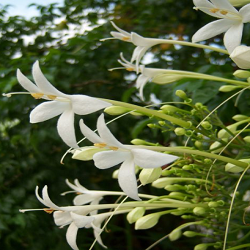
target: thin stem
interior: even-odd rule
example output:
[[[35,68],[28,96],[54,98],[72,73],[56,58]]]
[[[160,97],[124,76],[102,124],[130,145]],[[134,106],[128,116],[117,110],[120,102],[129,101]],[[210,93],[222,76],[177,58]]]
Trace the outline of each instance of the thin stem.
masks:
[[[138,111],[144,114],[150,116],[154,116],[163,119],[180,126],[182,127],[189,128],[191,124],[185,121],[159,112],[155,110],[150,109],[132,104],[127,103],[123,102],[106,99],[101,99],[103,100],[110,103],[114,105],[123,107]]]
[[[228,250],[234,250],[243,248],[248,247],[250,247],[250,243],[246,243],[248,244],[239,245],[231,248],[225,249]]]

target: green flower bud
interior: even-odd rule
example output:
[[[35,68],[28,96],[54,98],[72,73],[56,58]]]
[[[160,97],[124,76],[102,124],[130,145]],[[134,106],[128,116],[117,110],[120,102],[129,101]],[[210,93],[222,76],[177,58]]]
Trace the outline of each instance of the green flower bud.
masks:
[[[182,168],[182,169],[187,171],[192,170],[193,170],[193,166],[191,165],[184,165]]]
[[[137,220],[135,224],[135,228],[136,230],[140,229],[140,230],[144,229],[148,229],[153,227],[154,226],[158,223],[160,217],[160,213],[153,213],[142,217]]]
[[[114,179],[118,179],[118,177],[119,169],[118,169],[114,171],[113,170],[112,178]]]
[[[176,96],[177,96],[182,99],[185,100],[189,99],[188,98],[186,94],[183,90],[178,90],[175,92]]]
[[[208,206],[211,208],[215,208],[219,206],[220,205],[216,202],[212,201],[208,203]]]
[[[250,77],[250,72],[245,70],[237,70],[232,74],[235,76],[239,78],[246,79]],[[234,0],[238,2],[240,1],[238,0]],[[249,1],[250,3],[250,0]]]
[[[243,138],[244,141],[248,143],[250,143],[250,136],[247,136]]]
[[[176,198],[177,199],[184,200],[186,198],[186,194],[184,194],[180,192],[171,192],[170,194],[169,192],[169,197]]]
[[[185,190],[185,186],[184,188],[183,186],[176,184],[172,185],[166,185],[164,189],[170,192],[182,190]]]
[[[197,217],[194,216],[192,215],[182,215],[181,218],[187,220],[191,220]]]
[[[229,1],[232,5],[237,7],[245,5],[249,3],[250,3],[250,0],[229,0]]]
[[[158,144],[154,143],[151,143],[144,140],[138,139],[134,139],[130,142],[134,145],[144,145],[155,146]]]
[[[165,178],[160,178],[156,180],[152,183],[152,186],[156,188],[163,188],[167,185],[170,185],[174,183],[174,179],[170,177],[163,177]]]
[[[195,147],[198,147],[196,148],[201,149],[203,145],[202,142],[198,141],[194,141],[196,142],[194,143]]]
[[[165,126],[166,124],[166,122],[164,121],[160,121],[157,123],[161,126]]]
[[[184,78],[183,76],[179,75],[171,75],[164,73],[166,74],[159,74],[154,77],[153,76],[152,82],[153,82],[157,84],[167,84],[172,83],[179,80]]]
[[[212,244],[206,243],[202,243],[197,245],[194,247],[194,250],[205,250]]]
[[[212,160],[207,158],[205,160],[204,158],[204,163],[209,165],[212,164]]]
[[[213,151],[210,152],[214,153],[217,153],[221,151],[222,147],[222,144],[220,142],[216,141],[215,142],[211,144],[209,149]],[[216,150],[213,150],[214,149]]]
[[[224,92],[230,92],[240,88],[242,87],[231,85],[224,85],[220,87],[219,90],[219,91]]]
[[[197,236],[198,233],[193,231],[186,231],[182,234],[187,237],[193,237]]]
[[[144,207],[137,207],[133,209],[127,214],[127,219],[130,224],[134,223],[135,222],[144,215],[146,210],[145,209]]]
[[[142,184],[143,185],[147,185],[145,184],[151,183],[156,180],[161,176],[162,170],[160,167],[159,168],[147,169],[143,169],[140,173],[139,177],[140,181]]]
[[[150,128],[157,128],[157,125],[155,124],[148,124],[146,125]]]
[[[104,112],[110,115],[120,115],[128,112],[132,110],[130,109],[118,106],[111,106],[106,108],[105,107]]]
[[[178,208],[174,211],[170,213],[173,215],[179,216],[184,214],[190,212],[190,210],[186,208]]]
[[[201,125],[204,129],[209,130],[211,130],[213,128],[212,124],[207,121],[205,121],[201,123]]]
[[[221,129],[218,133],[218,138],[225,138],[227,139],[231,137],[232,135],[228,133],[225,129]],[[235,134],[237,130],[237,128],[239,124],[237,123],[227,126],[227,128],[230,132],[231,131],[232,134]]]
[[[175,241],[179,239],[182,235],[182,231],[177,229],[173,230],[169,235],[169,240],[171,241]]]
[[[165,112],[176,113],[174,112],[178,111],[178,108],[174,107],[176,106],[168,105],[163,105],[160,109],[164,111]]]
[[[206,209],[202,207],[196,207],[193,209],[193,213],[198,216],[201,216],[206,214]]]
[[[195,107],[198,109],[204,109],[204,107],[205,107],[202,103],[199,102],[195,103]]]
[[[75,159],[83,161],[88,161],[93,159],[93,155],[96,153],[103,151],[107,151],[107,149],[103,148],[101,148],[93,146],[88,146],[90,147],[83,147],[75,150],[73,154],[72,158]]]
[[[194,132],[190,130],[186,130],[185,135],[188,137],[192,136]]]
[[[225,166],[225,171],[233,173],[239,173],[244,171],[244,169],[231,163],[227,163]],[[250,159],[240,159],[238,160],[246,163],[250,163]]]
[[[185,129],[179,127],[174,130],[174,131],[177,136],[180,136],[185,135],[185,131],[186,133]]]

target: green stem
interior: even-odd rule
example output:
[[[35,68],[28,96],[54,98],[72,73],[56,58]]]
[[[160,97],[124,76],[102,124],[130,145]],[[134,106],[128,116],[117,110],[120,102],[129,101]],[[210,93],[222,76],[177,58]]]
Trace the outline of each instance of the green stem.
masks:
[[[146,115],[150,116],[154,116],[170,122],[180,126],[183,127],[188,128],[190,127],[190,123],[187,122],[177,118],[159,112],[155,110],[150,109],[132,104],[123,102],[106,99],[101,99],[112,104],[116,106],[119,106],[127,108],[133,110],[138,111]]]
[[[211,50],[221,53],[225,54],[229,54],[227,50],[221,49],[214,47],[206,45],[194,43],[190,42],[180,41],[164,39],[157,39],[159,42],[158,44],[165,44],[163,43],[170,44],[175,44],[183,46],[187,46],[199,48]],[[148,38],[146,39],[149,39],[156,40],[156,39]]]
[[[246,243],[248,244],[245,244],[237,246],[231,248],[225,249],[228,250],[234,250],[243,248],[248,247],[250,247],[250,243]]]
[[[206,157],[215,159],[220,160],[227,163],[231,163],[244,169],[248,167],[248,164],[244,162],[239,161],[231,158],[215,154],[197,150],[189,149],[191,148],[175,147],[167,147],[149,146],[131,146],[134,147],[138,147],[156,151],[167,151],[179,153],[184,153],[198,155]]]

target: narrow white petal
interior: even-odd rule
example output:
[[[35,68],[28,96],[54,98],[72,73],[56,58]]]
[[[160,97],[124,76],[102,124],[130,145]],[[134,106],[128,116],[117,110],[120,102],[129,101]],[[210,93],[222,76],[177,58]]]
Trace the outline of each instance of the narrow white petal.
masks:
[[[56,209],[57,210],[61,210],[61,208],[57,206],[57,205],[52,202],[48,194],[48,189],[47,185],[45,185],[42,191],[43,201],[44,199],[44,204],[45,204],[50,208]]]
[[[77,192],[80,192],[81,193],[87,190],[87,189],[82,186],[82,187],[77,186],[71,183],[71,181],[70,183],[68,179],[66,179],[66,183],[69,187]]]
[[[103,143],[103,141],[97,134],[84,124],[83,120],[81,118],[80,123],[80,129],[82,133],[87,139],[93,143]]]
[[[39,105],[34,109],[31,111],[30,116],[30,123],[36,123],[45,121],[57,116],[61,114],[69,107],[69,103],[66,103],[54,101],[47,101],[49,102],[45,102]]]
[[[78,148],[78,147],[75,135],[74,120],[74,114],[72,110],[72,109],[68,108],[70,109],[65,110],[59,118],[58,120],[57,127],[57,128],[59,135],[65,143],[69,146],[74,148]]]
[[[232,21],[224,19],[222,20],[218,20],[210,23],[206,25],[200,29],[194,34],[192,38],[192,42],[197,42],[201,41],[206,40],[213,37],[226,31],[233,25]]]
[[[118,175],[118,181],[121,188],[125,193],[126,195],[135,200],[140,200],[139,195],[138,197],[137,183],[135,173],[134,162],[132,157],[124,161],[119,170]]]
[[[179,157],[172,155],[156,152],[151,150],[143,149],[132,149],[131,152],[133,154],[134,158],[134,163],[140,167],[145,168],[153,168],[160,167],[166,164],[168,164],[178,159]]]
[[[248,4],[244,6],[239,10],[239,12],[243,19],[243,21],[242,19],[243,23],[250,22],[250,4]]]
[[[142,47],[148,47],[148,48],[158,44],[160,43],[158,39],[146,38],[141,36],[136,33],[132,32],[131,35],[131,40],[133,44],[134,42],[134,45]]]
[[[141,99],[144,100],[143,93],[144,86],[145,86],[150,79],[149,77],[145,76],[142,74],[137,78],[136,85],[136,86],[139,90],[139,94]]]
[[[35,193],[36,196],[39,201],[46,206],[48,205],[44,202],[44,201],[40,196],[38,192],[39,188],[40,187],[36,186]]]
[[[90,216],[88,216],[80,215],[72,212],[70,213],[75,225],[79,228],[82,228],[86,226],[87,225],[91,224],[92,221],[93,223],[94,217]]]
[[[108,247],[104,245],[102,240],[100,234],[102,230],[101,229],[101,224],[97,224],[99,225],[95,225],[93,226],[94,234],[94,235],[97,241],[102,247],[106,248]]]
[[[236,47],[240,45],[242,36],[243,28],[243,24],[242,22],[238,22],[240,23],[234,25],[229,29],[228,30],[225,34],[224,39],[224,44],[229,53],[231,54]]]
[[[107,107],[111,106],[113,105],[109,103],[98,99],[96,98],[84,95],[68,95],[67,97],[71,100],[74,113],[78,114],[79,115],[83,115],[90,114],[99,110],[103,109]]]
[[[29,92],[32,93],[39,93],[41,92],[39,88],[31,81],[25,76],[22,73],[18,68],[17,73],[17,78],[21,86]]]
[[[74,199],[73,201],[74,205],[78,206],[86,204],[92,202],[96,197],[92,194],[79,194],[81,195],[77,195]]]
[[[112,24],[114,28],[127,37],[130,37],[132,35],[126,31],[123,30],[118,27],[115,23],[111,21],[111,25]]]
[[[72,222],[72,218],[71,217],[70,212],[66,211],[56,211],[54,212],[53,213],[54,221],[57,226],[62,226],[70,224]]]
[[[100,169],[104,169],[112,167],[117,165],[124,161],[128,158],[130,157],[130,152],[112,151],[102,151],[104,152],[99,152],[94,155],[93,158],[95,166]]]
[[[33,71],[33,77],[36,83],[39,88],[40,89],[41,89],[44,94],[50,95],[54,95],[63,97],[67,96],[65,94],[57,90],[45,77],[41,71],[40,66],[39,68],[39,63],[40,62],[36,61],[33,66],[32,73]]]
[[[79,228],[75,225],[76,224],[72,222],[68,228],[67,230],[66,237],[67,241],[71,248],[75,250],[79,250],[78,246],[77,248],[76,240],[78,229]]]
[[[98,119],[97,124],[97,129],[100,136],[103,142],[104,142],[110,146],[114,146],[120,148],[124,148],[124,145],[119,142],[113,135],[106,125],[104,118],[104,114],[101,114]]]
[[[219,17],[221,16],[217,14],[219,13],[213,13],[209,10],[216,8],[216,6],[212,4],[212,3],[207,0],[193,0],[194,4],[197,8],[205,13],[214,17]]]
[[[232,5],[228,0],[210,0],[214,5],[220,9],[225,10],[229,10],[229,11],[234,13],[237,14],[238,14],[238,12]]]

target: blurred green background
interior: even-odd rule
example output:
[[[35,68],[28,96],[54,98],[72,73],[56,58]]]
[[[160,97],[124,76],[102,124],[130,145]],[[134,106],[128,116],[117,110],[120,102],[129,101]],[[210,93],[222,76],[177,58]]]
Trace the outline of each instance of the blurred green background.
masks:
[[[68,94],[83,94],[145,105],[151,104],[154,100],[165,101],[178,101],[174,94],[175,89],[184,89],[194,100],[207,104],[211,109],[230,95],[218,93],[221,83],[198,80],[183,80],[170,85],[160,86],[149,83],[145,89],[146,101],[141,103],[134,85],[136,74],[122,70],[109,72],[109,68],[119,67],[117,60],[121,51],[128,60],[135,46],[115,39],[101,43],[100,39],[110,37],[109,32],[114,30],[110,22],[112,20],[120,27],[129,32],[133,31],[143,36],[184,40],[190,41],[193,34],[201,27],[214,18],[193,10],[193,1],[157,0],[65,0],[61,6],[56,3],[45,6],[34,4],[32,8],[36,7],[40,15],[26,19],[24,16],[12,16],[9,6],[0,6],[0,87],[1,93],[24,91],[17,81],[16,74],[17,67],[32,80],[31,68],[34,61],[39,60],[42,71],[54,86]],[[34,187],[48,185],[52,200],[59,205],[71,204],[73,196],[59,197],[60,193],[68,190],[64,180],[67,178],[72,181],[76,178],[89,189],[120,190],[117,181],[111,178],[112,170],[97,170],[91,162],[80,162],[71,159],[69,154],[61,165],[59,160],[68,148],[61,140],[56,131],[56,118],[43,123],[29,124],[29,113],[40,102],[27,95],[9,97],[1,97],[0,102],[1,111],[0,116],[0,246],[1,250],[43,250],[47,249],[60,250],[70,249],[65,238],[66,228],[60,229],[55,225],[52,216],[41,211],[23,214],[17,211],[21,208],[43,208],[34,195]],[[215,53],[194,48],[185,48],[169,45],[160,45],[152,48],[145,62],[150,67],[198,71],[204,73],[230,77],[235,67],[229,58]],[[144,249],[176,227],[181,221],[172,215],[161,219],[161,223],[151,230],[134,232],[133,225],[128,225],[124,215],[112,219],[107,231],[102,234],[103,242],[112,250],[121,250]],[[125,117],[110,125],[112,131],[121,142],[127,143],[134,138],[153,139],[152,132],[142,124],[146,118]],[[230,108],[232,114],[240,110],[246,114],[250,101],[246,96],[250,93],[246,92],[242,95],[244,106],[236,108],[233,101],[224,106],[220,111],[221,118],[230,122],[229,113],[224,111]],[[193,239],[182,239],[173,243],[166,240],[153,249],[191,249],[195,244]],[[77,243],[80,249],[88,249],[94,240],[92,230],[79,230]],[[85,121],[94,130],[98,113],[83,117]],[[154,142],[167,143],[170,137],[156,132]],[[205,42],[212,44],[221,44],[222,36]],[[245,39],[249,39],[250,31],[246,29]],[[145,191],[157,192],[151,188],[146,186]],[[82,138],[77,128],[77,139]],[[104,202],[115,202],[111,199],[106,198]],[[76,129],[79,119],[79,115],[76,119]],[[97,244],[94,249],[102,249]],[[107,120],[113,118],[106,115]]]

